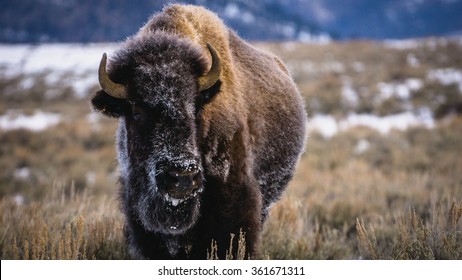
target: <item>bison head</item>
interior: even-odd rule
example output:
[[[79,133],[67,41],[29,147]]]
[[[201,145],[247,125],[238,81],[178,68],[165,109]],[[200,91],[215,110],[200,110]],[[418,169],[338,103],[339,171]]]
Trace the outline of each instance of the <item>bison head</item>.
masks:
[[[106,55],[104,54],[99,67],[99,80],[102,88],[92,99],[92,107],[106,115],[120,119],[117,137],[117,147],[121,182],[123,186],[122,195],[125,213],[142,225],[146,231],[168,234],[181,234],[193,226],[199,214],[201,192],[203,191],[203,170],[198,142],[202,108],[219,90],[220,63],[219,56],[211,45],[207,45],[208,50],[183,39],[162,33],[156,33],[151,36],[135,37],[128,40],[111,60],[110,67],[106,69]],[[212,63],[207,61],[209,51]]]

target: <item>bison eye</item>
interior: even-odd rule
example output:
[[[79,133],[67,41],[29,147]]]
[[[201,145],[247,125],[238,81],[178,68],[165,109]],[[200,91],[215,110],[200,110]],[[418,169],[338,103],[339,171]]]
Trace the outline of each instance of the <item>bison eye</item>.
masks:
[[[201,92],[202,101],[203,103],[207,103],[211,101],[214,97],[216,94],[220,92],[221,85],[221,81],[219,79],[212,87],[208,89]]]
[[[134,121],[140,123],[141,123],[145,120],[146,114],[146,113],[145,109],[140,106],[136,105],[133,105],[132,108],[132,116]]]

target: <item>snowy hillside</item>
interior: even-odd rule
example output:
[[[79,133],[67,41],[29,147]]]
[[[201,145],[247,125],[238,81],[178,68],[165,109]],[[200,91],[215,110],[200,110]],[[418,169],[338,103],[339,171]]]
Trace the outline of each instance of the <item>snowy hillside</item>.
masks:
[[[343,61],[330,61],[314,65],[311,59],[288,60],[287,64],[302,89],[307,77],[333,71],[340,74],[339,102],[349,109],[340,115],[317,108],[317,97],[307,104],[310,115],[309,130],[319,132],[326,137],[331,137],[337,133],[358,126],[370,127],[382,133],[387,133],[394,129],[403,130],[413,126],[434,127],[434,112],[430,105],[421,104],[417,108],[410,99],[427,84],[436,83],[446,86],[454,85],[462,95],[462,70],[452,67],[445,67],[434,69],[426,69],[423,77],[410,77],[402,80],[378,82],[375,87],[377,91],[369,101],[375,104],[381,104],[394,100],[398,102],[400,110],[393,110],[388,113],[379,115],[354,109],[361,103],[361,92],[353,85],[352,78],[345,73],[347,66]],[[3,81],[18,80],[15,86],[5,86],[1,93],[3,100],[7,101],[37,89],[39,85],[44,89],[40,92],[45,100],[57,99],[63,93],[63,89],[77,99],[86,99],[97,87],[97,68],[102,53],[106,51],[109,55],[116,49],[116,44],[44,44],[42,45],[0,45],[0,76]],[[36,130],[44,129],[49,125],[56,125],[59,121],[59,114],[41,111],[40,107],[24,116],[21,107],[5,104],[0,119],[0,129],[7,130],[21,128]],[[411,52],[407,55],[407,66],[415,70],[422,64],[413,52],[430,43],[422,41],[408,41],[383,42],[382,47],[389,50],[404,49]],[[356,74],[366,71],[364,63],[356,61],[352,64]],[[291,44],[285,44],[286,53],[290,53],[292,49]],[[449,44],[445,40],[436,44]],[[439,99],[445,98],[443,94]]]

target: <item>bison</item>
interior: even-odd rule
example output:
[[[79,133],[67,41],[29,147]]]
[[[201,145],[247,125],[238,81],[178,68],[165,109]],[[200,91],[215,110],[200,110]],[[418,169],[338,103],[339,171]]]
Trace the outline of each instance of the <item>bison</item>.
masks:
[[[237,239],[230,236],[242,233],[245,237],[245,258],[256,257],[260,233],[271,204],[278,200],[293,175],[296,164],[303,150],[306,136],[306,115],[304,103],[287,69],[278,57],[259,50],[248,44],[229,28],[212,12],[202,7],[187,5],[171,5],[156,14],[134,35],[126,40],[108,61],[105,53],[99,65],[99,81],[102,88],[91,99],[92,106],[96,111],[119,120],[116,141],[117,158],[119,162],[122,210],[125,216],[125,232],[132,258],[155,259],[205,259],[214,242],[218,258],[224,258],[228,254],[237,255]]]

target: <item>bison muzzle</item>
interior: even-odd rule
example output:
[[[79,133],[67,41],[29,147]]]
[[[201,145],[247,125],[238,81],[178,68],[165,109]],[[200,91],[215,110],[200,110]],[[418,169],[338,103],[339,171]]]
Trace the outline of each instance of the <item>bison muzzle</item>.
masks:
[[[296,164],[303,150],[306,134],[306,115],[303,101],[286,68],[279,58],[250,46],[224,25],[216,15],[206,9],[195,6],[171,5],[152,17],[139,32],[125,41],[109,60],[105,53],[101,60],[98,74],[101,88],[91,99],[92,107],[105,115],[119,119],[116,144],[120,175],[122,209],[126,217],[125,230],[131,254],[135,258],[158,259],[205,259],[212,243],[216,241],[218,257],[225,258],[231,241],[233,257],[237,254],[237,239],[230,236],[243,232],[245,236],[245,250],[247,258],[256,256],[261,230],[271,204],[278,200],[293,175]]]

